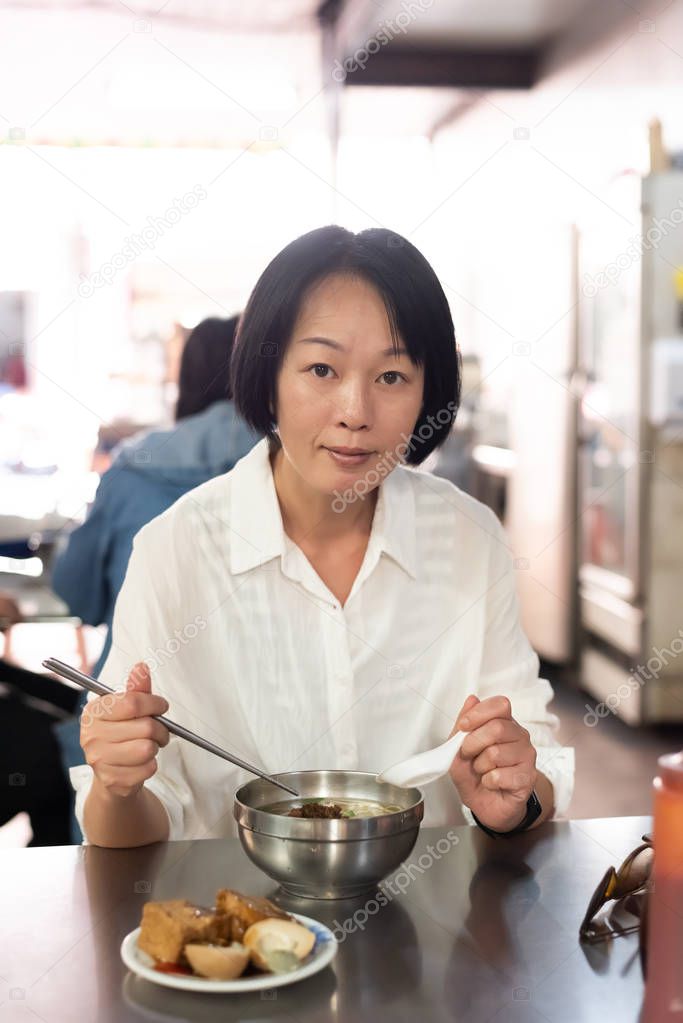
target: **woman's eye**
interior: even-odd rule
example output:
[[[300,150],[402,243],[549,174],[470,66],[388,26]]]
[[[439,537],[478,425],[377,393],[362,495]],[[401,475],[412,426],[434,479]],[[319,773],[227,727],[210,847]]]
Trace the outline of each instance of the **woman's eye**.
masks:
[[[306,372],[313,372],[317,379],[329,379],[326,371],[334,372],[328,364],[319,363],[311,365]],[[406,377],[397,371],[386,371],[379,379],[392,378],[385,381],[392,386],[399,380],[405,381]]]
[[[325,374],[321,375],[314,371],[321,369],[325,371],[332,368],[326,364],[314,364],[313,366],[309,367],[309,371],[312,370],[318,379],[324,379],[328,378],[324,375]]]

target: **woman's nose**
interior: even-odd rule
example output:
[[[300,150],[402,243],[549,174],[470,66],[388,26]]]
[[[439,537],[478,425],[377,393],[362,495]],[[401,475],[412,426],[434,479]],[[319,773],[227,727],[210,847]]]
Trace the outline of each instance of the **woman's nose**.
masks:
[[[338,408],[341,421],[350,429],[357,430],[371,425],[371,414],[370,399],[363,387],[359,386],[349,386],[338,394]]]

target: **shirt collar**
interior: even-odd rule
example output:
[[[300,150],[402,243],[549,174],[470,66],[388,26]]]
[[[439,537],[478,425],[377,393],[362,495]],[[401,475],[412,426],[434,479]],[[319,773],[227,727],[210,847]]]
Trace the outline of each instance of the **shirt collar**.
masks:
[[[264,436],[231,470],[231,545],[230,562],[232,575],[258,567],[279,556],[285,558],[290,542],[285,534],[270,463],[268,438]],[[416,578],[416,526],[412,471],[399,465],[381,481],[369,542],[380,554],[384,552],[401,566],[411,577]]]

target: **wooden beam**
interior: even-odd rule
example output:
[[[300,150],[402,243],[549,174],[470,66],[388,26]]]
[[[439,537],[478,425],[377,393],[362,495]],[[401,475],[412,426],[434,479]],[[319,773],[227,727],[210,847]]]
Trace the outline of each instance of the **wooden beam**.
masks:
[[[339,61],[345,72],[344,85],[348,87],[359,86],[400,86],[473,88],[486,89],[528,89],[536,83],[540,54],[538,50],[479,50],[470,48],[434,49],[426,47],[399,46],[394,43],[372,53],[360,49]]]

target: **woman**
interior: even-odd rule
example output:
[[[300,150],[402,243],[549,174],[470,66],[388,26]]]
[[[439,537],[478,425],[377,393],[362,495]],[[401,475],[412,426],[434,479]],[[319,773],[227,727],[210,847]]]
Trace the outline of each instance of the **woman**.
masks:
[[[192,491],[139,533],[114,616],[112,650],[100,677],[122,693],[92,700],[83,716],[81,738],[88,765],[72,769],[79,819],[90,842],[110,846],[233,834],[232,797],[247,774],[167,733],[150,715],[168,715],[270,772],[322,768],[374,771],[445,740],[455,727],[469,733],[447,776],[425,790],[425,824],[438,825],[473,819],[489,830],[506,833],[566,811],[572,787],[573,751],[560,748],[553,735],[557,719],[546,710],[553,691],[538,675],[538,660],[519,626],[513,569],[504,533],[493,512],[445,480],[414,470],[448,436],[460,398],[460,369],[449,307],[433,270],[412,243],[385,229],[350,232],[333,225],[310,232],[287,246],[263,271],[240,322],[232,361],[233,400],[249,425],[267,435],[230,472]]]

